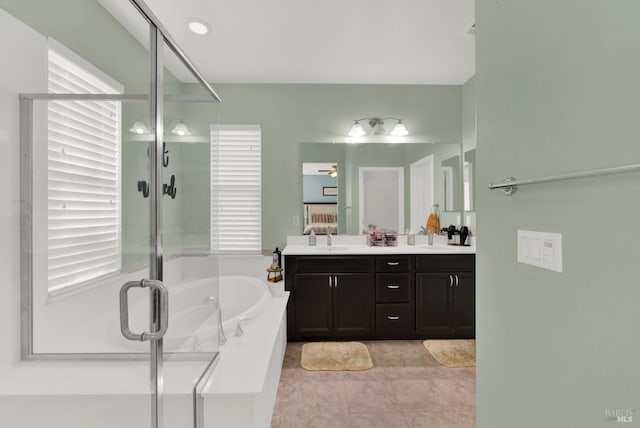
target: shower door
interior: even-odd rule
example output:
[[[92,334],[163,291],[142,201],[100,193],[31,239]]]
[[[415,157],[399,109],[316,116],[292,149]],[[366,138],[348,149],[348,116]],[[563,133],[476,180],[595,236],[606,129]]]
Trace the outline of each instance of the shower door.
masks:
[[[54,367],[61,378],[83,379],[72,384],[92,398],[65,413],[63,400],[56,409],[42,405],[20,418],[27,426],[44,426],[55,419],[68,427],[96,427],[167,428],[191,426],[194,416],[192,383],[209,367],[217,348],[209,323],[215,306],[208,304],[217,298],[216,269],[204,269],[212,280],[202,294],[191,293],[181,283],[194,254],[204,259],[200,265],[218,267],[208,220],[210,205],[209,125],[217,120],[215,93],[209,85],[189,82],[203,80],[142,1],[131,0],[121,25],[115,10],[108,10],[116,19],[102,19],[100,31],[88,31],[70,19],[64,40],[57,41],[33,33],[34,49],[28,53],[38,76],[19,98],[20,169],[21,351],[23,360],[74,360]],[[181,121],[192,127],[189,135],[169,132]],[[197,314],[190,324],[181,323],[185,317],[168,312],[174,306],[184,314]],[[89,1],[84,5],[99,17],[106,12]],[[206,170],[193,171],[193,162],[204,160]],[[194,216],[194,201],[199,200],[201,210]],[[202,114],[199,106],[214,105]],[[24,32],[30,35],[34,30],[24,25]],[[174,364],[164,373],[164,364]],[[163,396],[168,388],[171,400]]]

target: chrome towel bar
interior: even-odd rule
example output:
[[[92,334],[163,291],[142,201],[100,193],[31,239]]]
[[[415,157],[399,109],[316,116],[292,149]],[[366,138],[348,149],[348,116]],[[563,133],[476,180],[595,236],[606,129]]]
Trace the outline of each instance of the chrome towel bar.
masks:
[[[518,186],[550,182],[589,177],[640,171],[640,164],[632,164],[628,165],[619,166],[569,173],[529,179],[522,179],[518,180],[513,177],[506,178],[503,182],[498,184],[492,183],[489,185],[489,189],[500,189],[507,195],[512,195],[516,190]]]

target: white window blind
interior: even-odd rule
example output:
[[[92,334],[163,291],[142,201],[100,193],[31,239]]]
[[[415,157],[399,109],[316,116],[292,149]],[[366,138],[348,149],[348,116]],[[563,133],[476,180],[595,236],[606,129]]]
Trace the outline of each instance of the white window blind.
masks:
[[[261,129],[259,125],[211,125],[211,132],[211,243],[212,249],[217,250],[221,253],[260,253],[261,249]]]
[[[121,103],[116,101],[49,101],[48,106],[48,290],[53,291],[83,283],[120,270],[121,262],[120,207],[121,203],[120,178],[121,152]],[[79,94],[122,93],[122,86],[106,77],[83,60],[62,47],[51,44],[48,53],[48,88],[50,93],[75,93]]]

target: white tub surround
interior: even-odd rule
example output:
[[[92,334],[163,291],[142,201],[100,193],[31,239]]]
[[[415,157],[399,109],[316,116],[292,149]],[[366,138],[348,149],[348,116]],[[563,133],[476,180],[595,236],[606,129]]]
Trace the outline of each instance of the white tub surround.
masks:
[[[27,361],[18,363],[0,377],[0,421],[20,421],[20,428],[87,428],[110,428],[116,426],[122,428],[137,428],[149,425],[149,378],[148,361]],[[203,402],[204,428],[226,427],[230,428],[269,427],[273,410],[286,343],[286,306],[288,298],[287,292],[285,296],[270,298],[259,317],[246,323],[243,336],[235,337],[233,331],[227,332],[228,343],[220,348],[217,365],[201,391]],[[193,410],[192,391],[195,382],[207,365],[208,361],[165,361],[164,368],[165,428],[182,428],[192,425]]]

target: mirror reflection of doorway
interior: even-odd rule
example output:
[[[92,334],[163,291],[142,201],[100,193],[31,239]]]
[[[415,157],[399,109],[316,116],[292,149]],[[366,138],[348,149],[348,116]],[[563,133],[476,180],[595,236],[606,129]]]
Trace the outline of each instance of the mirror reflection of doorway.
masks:
[[[338,234],[338,215],[337,204],[338,192],[337,179],[338,173],[337,162],[321,163],[304,162],[302,166],[303,172],[303,234],[310,234],[312,230],[316,234],[326,234],[328,229],[333,234]]]
[[[421,226],[425,226],[427,218],[434,203],[434,156],[430,155],[415,162],[410,165],[410,230],[414,233],[418,233]]]
[[[375,225],[376,228],[392,230],[402,234],[404,230],[404,167],[359,167],[359,218],[360,224],[363,229],[370,225]]]

